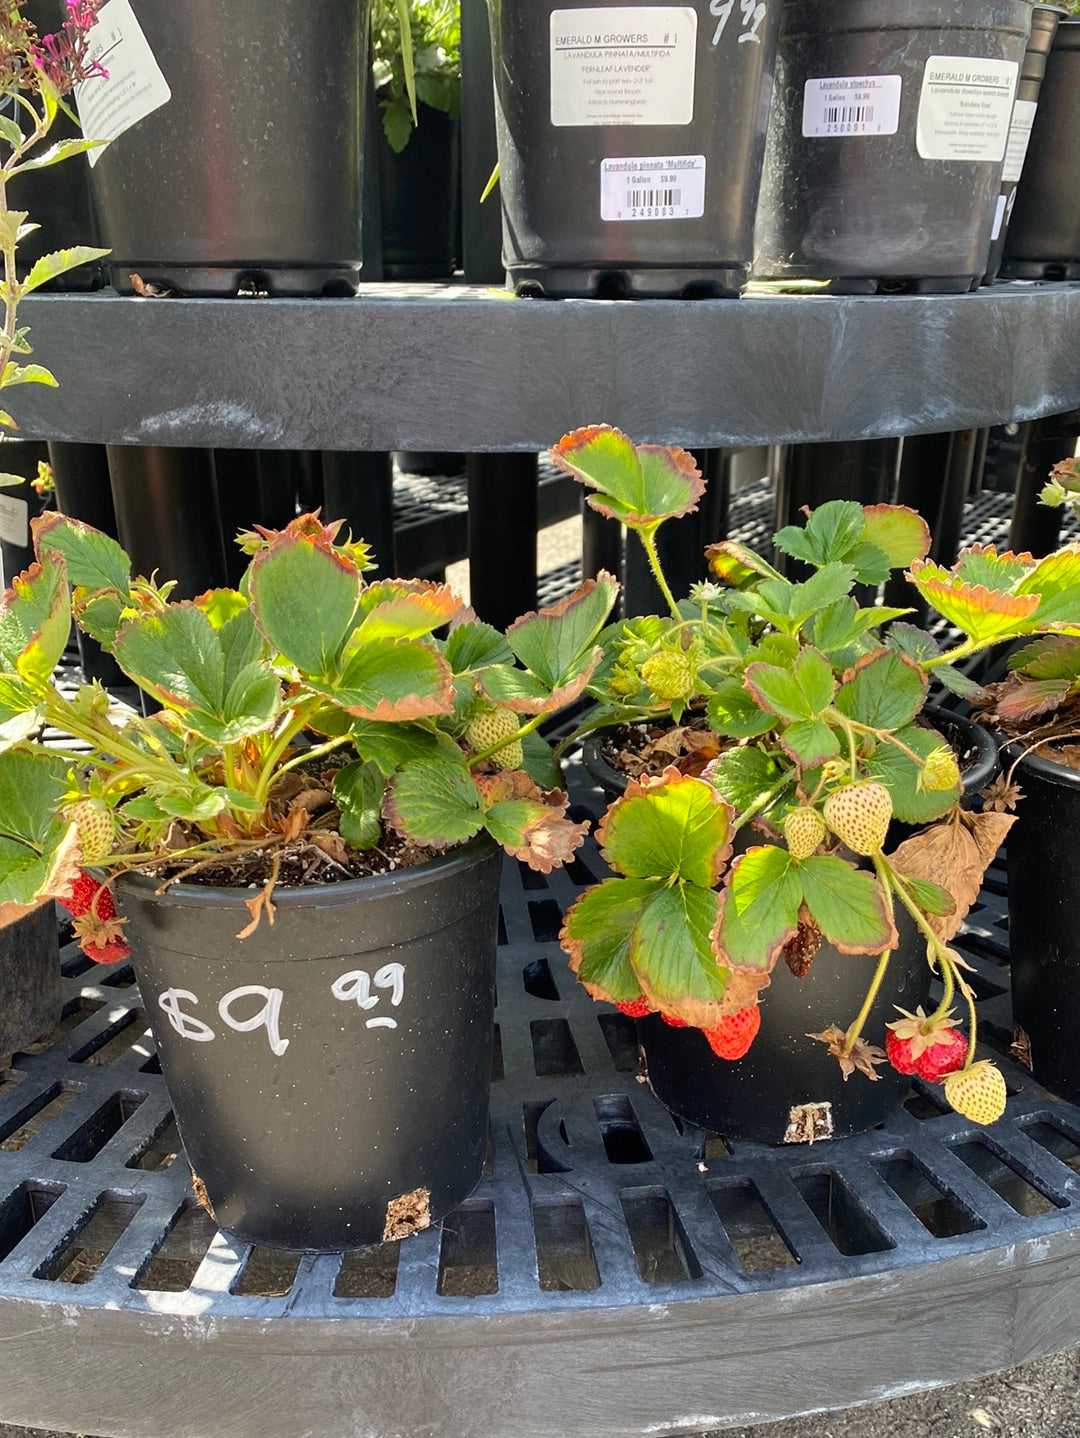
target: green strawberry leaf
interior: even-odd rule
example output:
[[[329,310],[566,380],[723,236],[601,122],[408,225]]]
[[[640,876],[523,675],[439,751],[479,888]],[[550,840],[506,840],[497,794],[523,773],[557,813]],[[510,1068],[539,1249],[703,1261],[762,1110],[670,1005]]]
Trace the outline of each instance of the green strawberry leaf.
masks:
[[[931,881],[904,875],[903,882],[922,913],[937,917],[943,917],[952,914],[956,908],[956,901],[947,889]]]
[[[940,566],[927,561],[917,561],[907,576],[925,601],[937,610],[945,619],[981,644],[1010,636],[1032,632],[1040,621],[1032,619],[1041,604],[1038,594],[1014,594],[1001,590],[992,590],[982,585],[971,586]]]
[[[283,531],[255,555],[248,572],[248,584],[256,622],[270,644],[304,675],[330,680],[336,677],[343,647],[356,622],[362,583],[358,567],[341,553],[309,537]]]
[[[415,639],[427,637],[436,629],[448,623],[459,607],[459,601],[447,586],[424,581],[383,580],[372,583],[362,590],[358,607],[359,623],[349,636],[342,651],[342,659],[346,664],[353,653],[368,642],[385,639]]]
[[[565,435],[549,453],[554,463],[596,492],[586,501],[595,511],[617,519],[632,528],[651,528],[663,519],[676,518],[695,509],[705,486],[692,455],[683,450],[664,446],[634,445],[623,433],[607,426],[591,425]]]
[[[356,761],[348,764],[338,771],[333,780],[333,793],[340,812],[339,832],[346,845],[358,850],[368,849],[377,843],[382,834],[381,807],[385,786],[385,779],[378,765],[371,761]]]
[[[782,528],[774,537],[774,544],[784,552],[817,566],[846,560],[851,549],[863,538],[866,522],[863,509],[853,501],[835,500],[826,503],[813,510],[802,529],[792,526]],[[789,546],[794,542],[802,552],[796,555]],[[804,535],[803,541],[793,540],[796,535]]]
[[[813,616],[828,606],[848,596],[856,578],[856,570],[851,564],[829,563],[821,568],[805,582],[794,585],[789,603],[788,612],[800,628]]]
[[[360,759],[372,761],[386,777],[409,761],[433,757],[439,750],[452,742],[445,736],[416,724],[357,720],[352,725],[353,742]]]
[[[52,555],[45,553],[39,563],[11,580],[11,586],[0,599],[0,667],[33,685],[47,685],[67,644],[71,626],[68,589],[63,564]]]
[[[852,720],[879,729],[893,730],[908,724],[922,709],[928,685],[927,676],[917,663],[898,651],[887,648],[881,648],[859,659],[836,694],[836,708]]]
[[[629,941],[630,960],[643,992],[655,1008],[671,1012],[688,1004],[719,1002],[724,993],[729,973],[719,964],[711,939],[716,923],[719,899],[714,891],[683,883],[659,888],[645,905]]]
[[[785,720],[814,719],[831,703],[836,685],[832,669],[823,655],[809,647],[802,650],[789,671],[780,667],[758,662],[748,665],[744,672],[744,684],[752,696],[763,707]]]
[[[493,627],[478,620],[471,620],[456,626],[447,637],[444,647],[444,655],[453,673],[459,675],[494,664],[513,665],[513,654],[503,635]]]
[[[770,732],[775,722],[774,714],[764,710],[737,679],[723,680],[715,687],[707,707],[707,716],[710,727],[724,737],[739,738],[755,737]]]
[[[711,889],[717,882],[731,851],[731,812],[706,781],[680,775],[644,789],[634,784],[609,808],[596,834],[606,860],[613,868],[632,878],[677,878]]]
[[[619,589],[612,576],[603,572],[595,580],[591,579],[558,603],[522,617],[509,626],[506,632],[506,641],[521,664],[551,689],[557,689],[577,678],[586,667],[595,668],[594,645],[609,616]]]
[[[838,736],[828,724],[820,720],[800,720],[785,726],[779,733],[779,740],[782,747],[804,770],[818,767],[839,754],[841,745]]]
[[[356,650],[342,667],[334,680],[310,680],[310,687],[357,717],[385,721],[409,720],[449,713],[454,705],[454,684],[448,665],[432,643],[423,639],[409,640],[375,639]]]
[[[461,750],[448,739],[434,755],[407,762],[390,780],[383,808],[384,817],[398,833],[418,843],[441,849],[462,843],[477,833],[483,825],[483,813],[479,794]]]
[[[126,598],[129,594],[131,577],[131,562],[129,556],[115,540],[86,524],[55,511],[48,511],[32,522],[36,552],[40,558],[47,552],[60,553],[66,564],[68,581],[73,587],[90,591],[115,590]]]
[[[649,902],[665,886],[655,881],[618,878],[608,880],[584,893],[567,912],[561,939],[570,959],[570,967],[592,998],[614,1003],[631,1001],[641,996],[641,988],[630,961],[630,942],[634,931]]]
[[[842,953],[851,954],[877,953],[896,945],[898,938],[884,893],[874,874],[855,867],[837,856],[815,855],[803,861],[800,869],[806,906],[827,940]]]
[[[873,754],[863,765],[865,778],[882,782],[889,790],[893,801],[894,818],[908,824],[925,824],[945,814],[959,798],[959,785],[944,791],[921,790],[918,785],[921,767],[893,743],[886,741],[878,744]],[[946,741],[936,731],[918,724],[909,724],[895,731],[893,737],[924,759],[936,748],[940,748]]]
[[[803,890],[798,870],[785,850],[772,845],[752,849],[735,861],[720,899],[719,924],[716,943],[721,962],[736,968],[772,969],[783,946],[796,931]]]
[[[781,776],[780,768],[773,759],[759,748],[752,746],[729,748],[716,760],[709,773],[709,781],[736,813],[741,813],[754,805],[777,784]]]
[[[531,779],[543,790],[559,789],[563,782],[560,768],[554,757],[551,746],[543,736],[534,731],[525,735],[520,739],[523,755],[523,767]]]
[[[929,527],[922,515],[908,506],[885,504],[863,506],[865,521],[864,540],[884,552],[889,569],[903,569],[909,567],[915,560],[924,558],[929,553],[931,538]]]

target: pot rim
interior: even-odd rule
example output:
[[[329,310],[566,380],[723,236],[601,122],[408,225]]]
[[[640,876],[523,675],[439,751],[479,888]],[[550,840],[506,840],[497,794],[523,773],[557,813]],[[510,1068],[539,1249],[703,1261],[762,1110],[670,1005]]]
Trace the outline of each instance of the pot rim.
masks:
[[[413,891],[422,884],[442,881],[449,870],[470,868],[498,846],[491,836],[483,830],[470,840],[424,863],[389,873],[359,877],[336,882],[273,888],[274,909],[295,910],[315,905],[321,908],[355,903],[359,899],[388,899],[406,890]],[[162,904],[226,908],[241,908],[258,889],[250,886],[229,887],[176,883],[161,893],[156,892],[162,881],[138,870],[118,875],[114,882],[120,894],[126,889],[143,899]]]
[[[1080,771],[1035,751],[1024,753],[1024,740],[1016,739],[1002,743],[1001,754],[1011,762],[1016,762],[1021,771],[1026,769],[1038,775],[1045,780],[1066,788],[1080,789]]]

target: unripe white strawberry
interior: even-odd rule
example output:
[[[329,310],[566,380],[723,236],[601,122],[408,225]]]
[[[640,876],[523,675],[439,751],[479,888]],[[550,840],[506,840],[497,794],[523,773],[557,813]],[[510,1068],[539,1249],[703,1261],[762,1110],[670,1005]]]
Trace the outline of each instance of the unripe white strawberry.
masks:
[[[943,745],[932,750],[923,763],[918,782],[921,789],[932,792],[942,792],[956,787],[960,782],[960,770],[955,754],[948,746]]]
[[[516,737],[519,728],[517,715],[504,705],[491,709],[477,711],[465,731],[465,741],[472,753],[481,753],[504,738],[509,741],[496,750],[489,758],[502,769],[519,769],[524,761],[521,743]]]
[[[867,856],[879,853],[885,840],[893,809],[891,795],[884,785],[875,781],[866,781],[847,785],[831,793],[823,804],[823,816],[828,828],[854,853]]]
[[[117,834],[117,827],[113,812],[101,799],[85,798],[66,805],[62,812],[67,821],[76,825],[83,864],[90,866],[101,864],[112,852]]]
[[[783,823],[784,836],[790,856],[798,861],[808,858],[814,854],[826,835],[826,826],[821,816],[816,809],[803,807],[795,810],[788,814]]]
[[[973,1122],[985,1125],[991,1124],[1001,1117],[1006,1109],[1007,1091],[1004,1079],[999,1070],[989,1061],[984,1060],[946,1075],[944,1079],[945,1097],[954,1110]]]

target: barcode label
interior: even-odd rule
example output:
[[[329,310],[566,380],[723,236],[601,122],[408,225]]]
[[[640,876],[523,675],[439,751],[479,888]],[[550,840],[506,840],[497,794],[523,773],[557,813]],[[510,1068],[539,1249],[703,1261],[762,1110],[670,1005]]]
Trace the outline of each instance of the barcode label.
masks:
[[[802,134],[807,137],[835,137],[853,135],[892,135],[898,131],[902,77],[896,76],[843,77],[805,81],[802,126]]]
[[[699,218],[703,215],[706,165],[705,156],[632,157],[604,159],[601,166],[601,218],[605,221],[626,221]]]

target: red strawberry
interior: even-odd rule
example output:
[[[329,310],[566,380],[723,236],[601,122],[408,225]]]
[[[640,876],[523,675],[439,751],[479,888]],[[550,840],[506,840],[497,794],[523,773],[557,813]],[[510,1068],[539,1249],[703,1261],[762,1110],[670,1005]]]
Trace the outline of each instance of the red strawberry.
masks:
[[[963,1034],[955,1027],[951,1014],[927,1017],[919,1007],[914,1015],[901,1010],[902,1018],[887,1025],[885,1047],[889,1062],[896,1071],[904,1075],[917,1074],[927,1081],[938,1082],[947,1074],[962,1067],[967,1058],[968,1046]]]
[[[737,1060],[744,1056],[749,1049],[760,1028],[760,1008],[754,1005],[724,1016],[713,1029],[704,1031],[709,1046],[718,1057],[730,1060]]]
[[[98,879],[84,869],[80,869],[69,893],[61,897],[61,901],[75,919],[93,910],[101,920],[116,918],[116,909],[110,889]]]
[[[95,962],[102,964],[111,964],[129,958],[131,953],[130,947],[122,937],[116,937],[104,943],[98,944],[84,942],[81,946],[84,953]]]
[[[633,1019],[645,1018],[651,1010],[648,1001],[643,995],[634,1000],[617,1002],[615,1006],[623,1014]]]
[[[677,1016],[662,1013],[661,1016],[665,1024],[672,1027],[681,1028],[688,1026],[686,1022]]]

